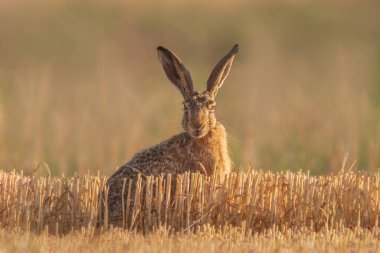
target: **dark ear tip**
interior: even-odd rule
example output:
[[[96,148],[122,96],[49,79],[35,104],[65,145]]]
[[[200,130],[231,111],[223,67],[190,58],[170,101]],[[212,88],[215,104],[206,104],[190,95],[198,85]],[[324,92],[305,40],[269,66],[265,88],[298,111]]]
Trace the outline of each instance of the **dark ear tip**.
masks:
[[[166,48],[161,46],[158,46],[157,49],[158,52],[161,52],[166,51]]]
[[[170,50],[169,50],[166,48],[162,46],[158,46],[157,49],[158,52],[161,53],[159,52],[169,54],[171,53]]]
[[[167,48],[160,46],[158,46],[157,49],[158,56],[161,62],[162,62],[162,58],[164,58],[168,57],[169,54],[170,56],[170,52]]]
[[[239,44],[235,44],[231,50],[231,53],[234,54],[238,53],[239,49]]]

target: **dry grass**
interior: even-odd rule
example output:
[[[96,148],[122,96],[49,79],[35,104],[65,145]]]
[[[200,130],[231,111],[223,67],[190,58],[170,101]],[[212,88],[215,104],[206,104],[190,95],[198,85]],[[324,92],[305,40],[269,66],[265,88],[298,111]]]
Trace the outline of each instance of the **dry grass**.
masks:
[[[367,251],[380,249],[380,233],[379,226],[380,204],[380,174],[369,175],[365,173],[343,170],[334,175],[316,177],[300,172],[296,173],[288,172],[278,173],[251,170],[247,172],[233,173],[222,181],[219,176],[205,177],[199,174],[184,174],[177,177],[175,185],[171,183],[172,175],[163,175],[159,177],[142,177],[131,187],[137,187],[136,196],[131,196],[125,193],[125,203],[134,203],[126,206],[124,223],[128,230],[96,228],[99,206],[99,192],[103,190],[106,177],[85,175],[80,177],[38,178],[17,173],[0,172],[0,242],[4,247],[5,252],[21,252],[27,249],[33,251],[74,251],[117,252],[128,250],[135,252],[191,252],[200,250],[210,252],[249,252],[254,249],[263,252],[305,252],[311,250],[326,252],[332,252],[340,250]],[[126,181],[126,190],[131,182]],[[168,189],[175,186],[175,191]]]
[[[207,228],[198,233],[180,234],[170,235],[167,230],[162,229],[146,236],[139,234],[118,230],[111,230],[98,235],[91,229],[84,229],[80,231],[76,231],[62,237],[52,236],[46,233],[39,235],[18,230],[0,230],[0,243],[2,247],[1,252],[10,252],[14,253],[23,252],[131,252],[141,253],[146,252],[167,253],[188,252],[208,252],[213,253],[230,252],[234,253],[255,252],[265,253],[270,252],[297,252],[301,253],[308,252],[378,252],[380,248],[380,232],[378,228],[372,231],[365,229],[345,229],[344,231],[324,230],[318,233],[312,231],[304,230],[294,232],[290,230],[286,234],[269,230],[264,233],[244,237],[238,229],[228,228],[220,232]]]
[[[125,180],[124,207],[123,225],[130,230],[147,232],[163,226],[172,231],[199,231],[204,224],[219,229],[225,226],[239,227],[243,234],[250,234],[264,231],[271,228],[279,231],[308,229],[317,232],[323,229],[334,230],[358,227],[372,229],[378,227],[380,211],[380,174],[368,175],[360,172],[342,171],[336,175],[314,176],[300,172],[296,173],[286,172],[278,173],[250,170],[246,172],[233,173],[223,180],[217,175],[206,177],[200,174],[183,174],[175,178],[170,175],[162,175],[158,177],[142,176],[135,182]],[[99,208],[99,194],[104,188],[106,177],[85,175],[81,177],[65,178],[38,178],[17,173],[0,173],[0,218],[1,226],[8,229],[21,228],[26,231],[39,232],[44,230],[54,234],[66,233],[72,230],[96,226]],[[131,187],[136,187],[135,195],[128,194]],[[101,215],[107,228],[108,219]]]

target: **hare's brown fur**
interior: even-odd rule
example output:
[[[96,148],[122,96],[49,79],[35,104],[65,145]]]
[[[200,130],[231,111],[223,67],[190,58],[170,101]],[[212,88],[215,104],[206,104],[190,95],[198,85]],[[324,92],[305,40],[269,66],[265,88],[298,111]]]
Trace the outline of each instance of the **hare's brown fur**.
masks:
[[[111,224],[118,225],[122,216],[122,193],[123,183],[125,178],[135,178],[139,173],[143,175],[158,175],[162,173],[167,173],[176,174],[188,171],[193,172],[198,172],[210,175],[217,171],[226,174],[230,172],[231,168],[231,163],[228,152],[226,131],[223,125],[216,121],[214,112],[215,106],[215,96],[229,72],[234,57],[238,50],[238,46],[236,44],[232,49],[216,66],[212,72],[207,83],[207,89],[203,92],[199,92],[193,91],[193,84],[189,73],[177,56],[166,48],[158,47],[159,58],[167,75],[170,80],[181,92],[184,98],[184,113],[182,124],[185,132],[176,135],[161,143],[137,153],[128,163],[121,167],[111,176],[107,182],[109,188],[108,201],[109,218]]]

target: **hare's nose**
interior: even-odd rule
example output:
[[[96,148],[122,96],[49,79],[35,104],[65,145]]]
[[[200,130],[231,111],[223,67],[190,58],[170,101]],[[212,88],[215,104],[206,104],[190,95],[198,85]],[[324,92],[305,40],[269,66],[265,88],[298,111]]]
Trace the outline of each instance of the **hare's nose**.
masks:
[[[201,129],[205,128],[205,124],[201,122],[191,122],[190,124],[193,129],[196,130],[203,130]]]

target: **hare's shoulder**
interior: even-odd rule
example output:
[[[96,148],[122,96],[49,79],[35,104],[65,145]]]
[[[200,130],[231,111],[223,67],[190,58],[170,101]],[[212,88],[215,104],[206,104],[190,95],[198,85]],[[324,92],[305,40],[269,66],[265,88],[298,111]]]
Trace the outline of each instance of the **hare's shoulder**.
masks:
[[[213,130],[213,138],[218,140],[220,141],[221,139],[225,139],[226,137],[226,131],[224,126],[219,122],[217,122],[216,125]]]

